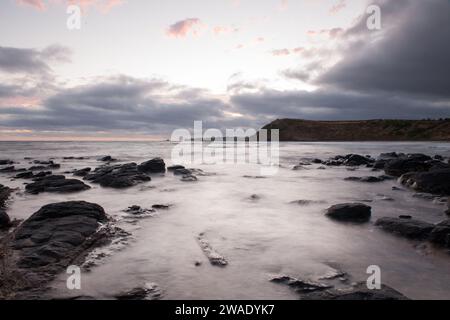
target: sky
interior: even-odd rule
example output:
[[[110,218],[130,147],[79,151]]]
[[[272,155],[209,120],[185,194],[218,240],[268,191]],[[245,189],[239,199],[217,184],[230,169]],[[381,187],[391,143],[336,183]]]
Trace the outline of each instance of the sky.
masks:
[[[194,121],[202,120],[205,128],[258,128],[278,118],[298,118],[316,120],[397,119],[450,118],[450,0],[170,0],[162,1],[136,0],[2,0],[0,4],[0,140],[131,140],[166,139],[175,128],[193,128]],[[69,4],[81,8],[81,29],[70,30],[67,26]],[[367,21],[373,14],[366,10],[371,4],[380,8],[381,26],[380,30],[368,28]]]

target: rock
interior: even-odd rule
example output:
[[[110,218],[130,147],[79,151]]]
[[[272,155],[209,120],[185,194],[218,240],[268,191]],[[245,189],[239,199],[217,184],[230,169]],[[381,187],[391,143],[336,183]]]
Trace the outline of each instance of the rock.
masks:
[[[445,213],[450,216],[450,196],[447,201],[447,206],[448,208],[446,212]]]
[[[444,159],[444,157],[440,155],[436,155],[432,158],[436,160],[443,161]]]
[[[300,200],[296,200],[289,203],[294,204],[296,204],[302,206],[307,206],[317,204],[322,204],[326,203],[325,201],[321,200],[306,200],[302,199]]]
[[[450,196],[450,169],[442,169],[428,172],[408,173],[401,176],[399,180],[402,184],[411,188],[417,191],[422,192]]]
[[[0,229],[5,229],[10,227],[11,225],[11,221],[7,213],[2,209],[0,209]]]
[[[98,161],[107,162],[111,162],[118,161],[109,155],[108,155],[103,157],[99,159],[98,160]]]
[[[41,178],[37,178],[33,183],[26,185],[25,189],[29,193],[34,194],[38,194],[43,192],[64,193],[83,191],[91,188],[81,181],[76,179],[67,179],[63,176],[59,175],[52,175]]]
[[[178,168],[173,171],[174,175],[190,175],[192,174],[191,170],[184,168]]]
[[[165,164],[163,159],[159,158],[154,158],[139,165],[138,168],[139,171],[149,173],[163,173],[166,171],[165,168]]]
[[[279,276],[281,277],[276,277],[272,279],[271,278],[271,282],[288,285],[288,286],[292,288],[298,293],[310,293],[310,292],[326,290],[332,288],[332,286],[322,283],[315,282],[307,280],[301,280],[287,276]]]
[[[399,292],[392,288],[385,285],[381,285],[381,289],[377,290],[371,290],[367,288],[366,282],[360,282],[349,288],[343,289],[334,289],[322,291],[316,291],[308,294],[302,295],[302,299],[307,300],[408,300],[408,298]]]
[[[197,237],[197,241],[198,241],[200,247],[212,265],[217,266],[224,267],[228,265],[228,261],[221,255],[212,248],[208,241],[204,238],[204,233],[200,233]]]
[[[352,181],[369,183],[373,183],[382,182],[391,178],[384,175],[381,176],[376,177],[374,176],[356,177],[348,177],[343,180],[349,181]]]
[[[387,161],[384,167],[385,173],[389,175],[399,177],[405,173],[426,171],[430,169],[433,164],[428,161],[432,160],[431,157],[421,154],[408,154],[407,156],[399,157],[399,158]]]
[[[417,240],[424,240],[428,238],[430,234],[434,227],[434,225],[429,223],[409,218],[407,219],[401,218],[397,218],[385,217],[377,220],[375,225],[380,227],[384,230],[389,232],[394,233],[407,238]]]
[[[347,203],[343,204],[338,204],[331,207],[327,209],[326,214],[330,218],[341,221],[358,222],[366,222],[370,220],[371,214],[371,207],[364,204],[358,203]]]
[[[137,205],[133,205],[133,206],[128,207],[124,212],[134,215],[150,215],[154,213],[156,211],[153,209],[149,209],[141,208],[141,207]]]
[[[192,175],[183,175],[181,179],[180,180],[184,182],[194,182],[198,180],[196,176]]]
[[[73,171],[73,175],[76,176],[83,177],[87,175],[91,170],[92,169],[88,167],[86,168],[80,169]]]
[[[1,160],[0,161],[0,165],[9,165],[14,163],[12,160],[6,159],[7,160],[3,159]]]
[[[5,207],[6,202],[11,194],[13,190],[8,187],[4,186],[0,184],[0,209]]]
[[[138,287],[131,290],[114,296],[117,300],[155,300],[160,298],[161,297],[161,293],[157,285],[153,284],[146,284],[146,286],[144,287]]]
[[[432,231],[431,232],[429,239],[429,241],[435,244],[446,248],[450,248],[450,220],[446,220],[436,225]]]
[[[167,168],[168,171],[174,171],[180,169],[185,169],[185,167],[181,165],[174,165]]]
[[[15,172],[16,172],[16,170],[15,166],[7,166],[9,167],[5,167],[1,169],[0,168],[0,172],[6,173]]]
[[[102,166],[97,168],[92,172],[88,174],[83,178],[86,180],[94,182],[92,183],[97,183],[104,187],[119,188],[117,189],[130,187],[140,183],[149,181],[152,179],[147,175],[139,171],[136,163],[128,163],[128,164],[109,166]]]
[[[401,156],[404,156],[404,154],[397,154],[396,152],[393,152],[389,153],[381,153],[378,158],[377,160],[389,160],[393,159],[398,158]]]
[[[356,166],[367,165],[375,162],[375,160],[367,157],[355,154],[351,154],[346,156],[345,157],[344,165],[349,166]]]
[[[19,226],[14,235],[14,240],[12,244],[13,249],[18,251],[17,253],[19,257],[18,264],[19,268],[36,268],[50,265],[52,269],[60,270],[68,265],[84,251],[84,247],[94,234],[96,234],[100,224],[107,221],[107,217],[102,207],[96,204],[80,201],[71,201],[67,202],[55,203],[44,206]]]
[[[13,177],[16,179],[31,179],[34,175],[32,171],[27,171],[19,173]]]
[[[165,210],[170,209],[171,205],[157,204],[153,205],[152,206],[153,209],[161,210]]]

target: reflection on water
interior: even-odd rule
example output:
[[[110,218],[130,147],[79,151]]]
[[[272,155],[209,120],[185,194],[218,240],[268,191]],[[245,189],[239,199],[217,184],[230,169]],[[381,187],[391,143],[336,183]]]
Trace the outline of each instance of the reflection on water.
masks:
[[[382,281],[412,298],[450,299],[450,257],[441,252],[383,232],[373,226],[373,221],[383,216],[411,215],[416,218],[431,222],[444,220],[444,207],[431,201],[412,197],[412,192],[391,190],[396,181],[367,184],[344,181],[344,177],[371,175],[370,169],[363,168],[350,172],[345,167],[317,170],[318,164],[296,172],[290,169],[303,157],[326,158],[339,154],[356,153],[376,156],[382,152],[400,152],[450,155],[450,143],[381,143],[280,143],[280,167],[277,174],[260,179],[250,178],[260,175],[258,166],[251,164],[229,165],[223,164],[195,166],[214,175],[199,177],[199,182],[187,183],[168,172],[165,176],[154,176],[151,181],[125,190],[105,189],[93,184],[92,189],[81,193],[65,195],[46,194],[30,195],[20,192],[14,196],[8,213],[14,218],[25,218],[47,203],[70,200],[83,200],[98,203],[118,221],[119,226],[132,233],[133,239],[127,247],[102,260],[101,264],[82,276],[82,292],[67,292],[64,275],[54,283],[56,295],[89,295],[101,298],[150,282],[159,284],[166,299],[297,299],[297,295],[287,288],[267,281],[274,275],[285,274],[300,278],[316,278],[328,272],[332,264],[352,275],[352,281],[363,281],[367,278],[366,269],[369,265],[380,265],[382,272]],[[167,142],[157,143],[65,143],[57,142],[35,143],[2,143],[0,147],[1,157],[19,160],[25,166],[24,156],[42,159],[53,158],[62,165],[60,172],[77,168],[99,166],[97,159],[100,155],[109,155],[126,162],[140,162],[161,155],[170,166],[171,144]],[[373,215],[371,223],[362,225],[336,223],[324,217],[323,210],[334,204],[349,201],[371,201]],[[152,217],[131,221],[122,210],[132,205],[149,208],[154,204],[173,204],[169,210],[161,210]],[[196,239],[201,232],[214,249],[226,258],[229,264],[223,268],[210,265]],[[11,181],[2,175],[0,182],[11,187],[23,187],[23,180]],[[85,160],[62,160],[66,156],[91,157]],[[292,204],[296,200],[317,200],[307,205]],[[394,198],[387,202],[383,196]]]

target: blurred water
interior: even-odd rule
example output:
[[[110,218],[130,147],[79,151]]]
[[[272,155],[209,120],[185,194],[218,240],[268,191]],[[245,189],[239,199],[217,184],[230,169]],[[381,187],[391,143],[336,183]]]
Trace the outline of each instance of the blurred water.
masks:
[[[7,213],[16,218],[26,218],[43,205],[59,201],[82,200],[98,203],[117,221],[119,226],[132,233],[133,239],[126,248],[103,259],[100,265],[83,274],[81,293],[65,289],[65,274],[54,283],[56,296],[89,295],[101,298],[150,282],[159,284],[166,299],[297,299],[297,295],[288,288],[268,282],[273,275],[286,274],[296,277],[313,279],[330,271],[330,265],[337,266],[351,274],[353,281],[366,281],[366,268],[370,265],[380,265],[382,272],[382,281],[412,298],[450,299],[450,258],[447,254],[383,232],[372,226],[377,217],[406,214],[430,222],[438,222],[444,219],[445,206],[424,199],[414,198],[412,192],[392,191],[396,181],[368,184],[343,181],[345,177],[379,174],[364,167],[352,172],[343,167],[318,170],[316,165],[297,171],[290,170],[303,157],[326,158],[340,154],[355,153],[376,156],[383,152],[398,152],[439,154],[450,157],[450,144],[445,143],[280,143],[280,168],[276,175],[260,179],[244,178],[259,175],[259,167],[254,164],[231,165],[227,164],[199,165],[195,167],[216,175],[202,176],[194,183],[181,182],[178,177],[169,173],[152,177],[152,181],[124,190],[106,189],[91,183],[92,189],[80,193],[64,195],[52,194],[30,195],[23,193],[23,180],[12,181],[5,175],[0,175],[0,184],[21,188],[14,196]],[[93,168],[101,164],[96,159],[102,155],[110,155],[124,162],[141,162],[160,155],[170,166],[171,142],[0,142],[0,158],[9,158],[21,162],[19,166],[30,166],[24,157],[39,159],[55,158],[55,162],[63,164],[59,172],[89,166]],[[371,223],[360,225],[336,223],[324,217],[324,209],[335,203],[371,200],[373,216]],[[156,204],[172,204],[171,210],[159,211],[157,215],[131,223],[122,210],[134,204],[146,207]],[[196,236],[202,231],[214,249],[228,259],[229,265],[223,268],[210,265],[196,241]],[[299,199],[324,201],[320,203],[303,206],[289,203]],[[62,160],[66,156],[89,157],[85,160]],[[394,201],[383,201],[383,196],[392,197]],[[255,201],[250,198],[254,193],[261,198]],[[194,266],[196,261],[202,262],[201,266]]]

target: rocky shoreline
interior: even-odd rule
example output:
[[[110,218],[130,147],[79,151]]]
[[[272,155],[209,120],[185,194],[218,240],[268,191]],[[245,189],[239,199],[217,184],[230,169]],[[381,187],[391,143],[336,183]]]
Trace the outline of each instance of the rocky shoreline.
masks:
[[[0,184],[0,299],[39,299],[48,288],[49,283],[70,265],[82,265],[86,258],[94,249],[108,244],[125,231],[116,228],[112,219],[99,204],[83,201],[72,201],[53,203],[44,206],[24,221],[11,221],[7,213],[8,200],[15,190]],[[211,175],[198,169],[189,169],[179,165],[167,167],[163,159],[156,158],[140,163],[122,163],[110,156],[105,156],[97,160],[104,163],[93,169],[89,167],[66,171],[62,174],[52,172],[62,167],[53,160],[43,161],[34,160],[28,168],[20,167],[10,159],[0,160],[0,174],[8,176],[13,180],[22,179],[27,181],[24,189],[28,194],[53,193],[77,193],[81,199],[84,191],[92,188],[88,183],[97,184],[103,188],[124,189],[152,180],[151,175],[164,175],[170,173],[184,182],[195,183],[199,178]],[[310,168],[321,170],[331,167],[346,167],[350,172],[360,167],[369,168],[375,175],[362,177],[350,176],[344,179],[350,183],[377,183],[389,180],[395,181],[419,195],[436,199],[449,199],[450,195],[450,161],[439,155],[430,156],[422,154],[383,153],[376,158],[357,154],[340,155],[327,159],[302,158],[292,170],[304,170]],[[271,280],[276,283],[285,284],[301,293],[301,299],[407,299],[402,294],[385,285],[381,291],[374,293],[357,281],[345,288],[336,289],[333,285],[306,281],[286,276],[280,276]],[[434,224],[418,220],[411,216],[381,217],[374,224],[377,228],[410,240],[429,243],[437,248],[450,252],[450,219]],[[365,203],[350,203],[338,203],[324,209],[325,216],[339,223],[370,224],[373,209]],[[200,249],[214,266],[226,267],[231,261],[219,254],[207,241],[203,232],[196,237]],[[147,288],[136,288],[129,292],[118,293],[113,299],[137,299],[158,298],[162,295],[153,285]],[[154,215],[157,210],[168,210],[171,204],[156,204],[149,210],[136,205],[124,210],[132,219]],[[327,202],[301,199],[291,203],[303,206],[323,204]],[[250,198],[254,203],[261,198],[255,194]],[[450,215],[450,204],[448,200],[446,214]],[[63,174],[69,174],[74,177],[68,178]]]

